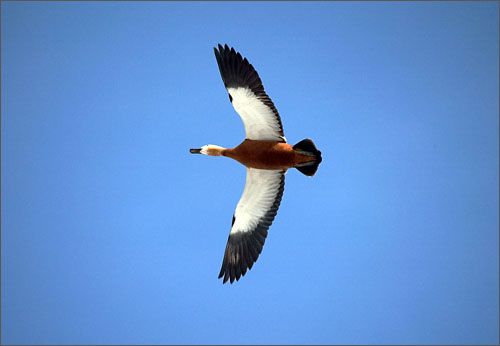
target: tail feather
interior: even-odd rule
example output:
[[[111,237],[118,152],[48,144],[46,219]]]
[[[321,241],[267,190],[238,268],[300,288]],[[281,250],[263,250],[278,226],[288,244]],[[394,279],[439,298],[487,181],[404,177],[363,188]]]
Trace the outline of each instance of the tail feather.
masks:
[[[304,139],[293,146],[293,150],[299,150],[307,153],[315,157],[315,161],[310,161],[299,165],[295,167],[302,173],[307,176],[313,176],[317,170],[319,165],[322,161],[321,151],[317,149],[314,143],[311,139]]]

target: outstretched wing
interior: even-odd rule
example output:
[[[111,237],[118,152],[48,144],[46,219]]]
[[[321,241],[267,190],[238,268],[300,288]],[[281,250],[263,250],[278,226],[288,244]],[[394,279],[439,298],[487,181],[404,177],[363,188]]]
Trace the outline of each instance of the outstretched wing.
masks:
[[[255,70],[246,58],[242,58],[241,54],[226,45],[223,47],[219,43],[218,50],[214,48],[215,55],[224,84],[229,94],[229,98],[234,108],[241,118],[244,124],[247,139],[277,141],[286,142],[281,121],[279,114],[272,101],[265,92],[260,78]]]
[[[229,280],[232,284],[235,279],[237,280],[246,273],[247,269],[251,269],[253,265],[257,260],[261,252],[270,227],[276,215],[283,195],[285,179],[285,170],[266,170],[247,168],[247,174],[245,187],[241,198],[236,208],[233,218],[233,222],[226,247],[219,278],[223,278],[223,284]]]

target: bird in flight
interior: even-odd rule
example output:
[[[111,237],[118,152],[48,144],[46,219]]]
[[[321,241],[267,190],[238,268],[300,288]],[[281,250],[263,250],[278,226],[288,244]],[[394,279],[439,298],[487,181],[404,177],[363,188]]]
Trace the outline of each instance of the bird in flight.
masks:
[[[219,44],[214,50],[220,73],[230,101],[244,123],[246,139],[236,147],[228,149],[215,145],[205,145],[198,149],[190,149],[190,153],[214,156],[224,156],[234,159],[247,167],[245,187],[232,218],[232,225],[226,247],[219,278],[223,278],[223,283],[238,281],[256,262],[262,250],[270,227],[277,213],[284,192],[285,174],[289,168],[295,168],[307,176],[314,176],[322,159],[321,154],[311,139],[304,139],[293,146],[287,143],[278,111],[272,101],[266,93],[260,78],[253,66],[234,49]]]

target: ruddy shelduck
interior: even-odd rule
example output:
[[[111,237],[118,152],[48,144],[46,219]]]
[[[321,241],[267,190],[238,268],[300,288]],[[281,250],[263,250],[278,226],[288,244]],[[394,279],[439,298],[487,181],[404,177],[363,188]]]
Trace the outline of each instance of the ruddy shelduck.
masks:
[[[190,149],[191,154],[198,153],[213,156],[224,156],[234,159],[247,167],[246,182],[243,193],[236,207],[219,277],[224,279],[222,283],[238,281],[256,262],[261,252],[270,227],[277,213],[284,190],[285,174],[289,168],[296,168],[306,176],[314,176],[322,159],[321,154],[311,139],[305,139],[292,146],[286,142],[280,116],[274,104],[264,90],[260,77],[250,63],[232,48],[220,45],[214,50],[221,76],[228,93],[230,101],[244,123],[246,138],[241,144],[234,148],[228,149],[214,145],[206,145],[198,149]]]

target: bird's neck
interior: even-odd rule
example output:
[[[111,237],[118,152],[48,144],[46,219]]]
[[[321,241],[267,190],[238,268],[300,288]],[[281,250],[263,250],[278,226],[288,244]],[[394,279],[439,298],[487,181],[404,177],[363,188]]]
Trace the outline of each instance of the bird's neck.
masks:
[[[224,156],[224,152],[228,149],[215,145],[208,145],[204,151],[201,152],[203,153],[210,156]]]

